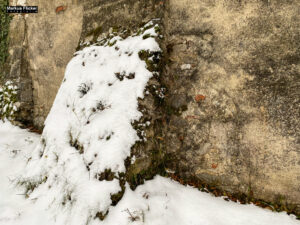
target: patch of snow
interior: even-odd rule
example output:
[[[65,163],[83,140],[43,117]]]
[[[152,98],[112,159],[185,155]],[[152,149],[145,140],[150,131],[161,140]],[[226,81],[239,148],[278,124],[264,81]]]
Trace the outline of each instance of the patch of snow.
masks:
[[[207,193],[201,192],[194,188],[188,186],[184,186],[172,180],[158,176],[156,176],[154,180],[148,181],[133,191],[127,186],[124,196],[117,206],[110,208],[110,212],[104,221],[96,220],[91,220],[89,225],[128,225],[132,224],[139,225],[300,225],[300,221],[296,221],[295,216],[288,216],[285,212],[277,213],[251,205],[242,205],[237,203],[224,201],[221,197],[217,198]],[[31,154],[31,151],[39,144],[40,136],[13,126],[8,122],[4,123],[0,121],[0,225],[65,225],[64,221],[69,220],[69,224],[75,225],[79,222],[73,219],[74,215],[70,215],[67,210],[62,207],[55,207],[50,210],[47,201],[38,201],[32,197],[25,199],[23,194],[25,190],[17,189],[13,186],[13,178],[22,173]],[[80,216],[85,216],[85,212],[78,212]],[[96,191],[101,194],[102,188]],[[44,195],[48,194],[45,189]],[[58,197],[60,193],[56,193]],[[53,217],[54,214],[58,216]]]
[[[172,180],[158,176],[156,176],[154,180],[148,181],[143,185],[140,186],[134,191],[127,188],[124,196],[117,206],[113,208],[103,224],[108,225],[116,224],[121,225],[135,224],[136,225],[226,225],[299,225],[300,221],[297,221],[294,216],[288,216],[285,212],[277,213],[251,205],[242,205],[237,203],[224,201],[221,197],[217,198],[207,193],[201,192],[194,188],[188,186],[184,186]]]
[[[181,70],[190,70],[191,69],[191,65],[189,64],[184,64],[182,65],[181,66]]]
[[[24,190],[14,187],[14,178],[23,173],[26,164],[31,155],[32,151],[37,145],[40,139],[40,136],[14,126],[7,121],[4,123],[0,120],[0,198],[0,225],[20,224],[21,225],[38,224],[37,221],[41,222],[44,218],[46,222],[47,215],[42,211],[38,211],[40,213],[32,215],[37,212],[36,209],[30,200],[25,200],[24,195]]]
[[[85,225],[94,220],[98,220],[97,215],[107,213],[112,202],[111,196],[121,191],[118,174],[126,172],[124,162],[131,152],[131,148],[139,138],[136,130],[132,127],[132,123],[139,120],[143,114],[138,111],[138,98],[144,98],[144,90],[148,81],[153,75],[146,67],[146,63],[139,58],[139,52],[143,50],[151,52],[161,51],[154,37],[143,39],[143,33],[137,36],[133,36],[123,39],[119,36],[113,37],[105,46],[91,46],[77,52],[67,66],[64,80],[58,92],[51,110],[45,122],[45,126],[40,144],[35,149],[24,172],[18,179],[18,184],[27,186],[26,195],[38,202],[43,202],[52,213],[55,220],[59,224],[68,224]],[[114,179],[107,181],[101,178],[104,171],[111,171],[114,175]],[[154,28],[145,29],[155,35]]]

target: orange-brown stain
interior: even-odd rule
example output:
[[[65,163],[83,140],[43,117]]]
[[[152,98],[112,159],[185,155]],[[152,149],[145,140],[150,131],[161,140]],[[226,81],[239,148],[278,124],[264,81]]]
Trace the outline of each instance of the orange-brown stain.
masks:
[[[62,11],[65,11],[67,8],[67,6],[58,6],[56,9],[56,13],[58,13]]]
[[[213,163],[212,166],[213,169],[215,169],[219,166],[217,164]]]
[[[203,95],[199,94],[195,96],[195,101],[198,102],[205,100],[206,97]]]

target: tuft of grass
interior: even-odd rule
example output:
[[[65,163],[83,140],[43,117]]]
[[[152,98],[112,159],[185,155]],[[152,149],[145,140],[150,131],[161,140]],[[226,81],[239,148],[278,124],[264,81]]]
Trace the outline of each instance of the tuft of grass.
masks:
[[[99,181],[104,181],[102,180],[111,181],[116,178],[115,175],[115,173],[110,170],[112,169],[105,169],[105,171],[97,175]]]
[[[75,148],[79,153],[79,154],[83,154],[84,152],[84,148],[82,144],[80,143],[76,137],[74,138],[70,130],[69,133],[69,142],[70,146]]]
[[[41,184],[46,182],[48,178],[49,177],[45,176],[40,179],[38,180],[21,180],[16,183],[18,186],[22,186],[25,187],[25,192],[24,194],[27,199],[33,191]]]

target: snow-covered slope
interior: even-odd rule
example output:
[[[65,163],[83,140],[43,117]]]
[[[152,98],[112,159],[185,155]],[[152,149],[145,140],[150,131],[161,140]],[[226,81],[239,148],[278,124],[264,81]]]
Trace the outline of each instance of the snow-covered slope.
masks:
[[[138,110],[138,98],[143,98],[146,85],[152,74],[147,68],[146,64],[139,56],[140,51],[159,52],[160,48],[155,39],[157,27],[150,21],[139,33],[123,39],[119,36],[111,37],[100,46],[89,46],[76,53],[74,58],[69,63],[66,69],[65,77],[56,97],[52,108],[46,120],[41,142],[32,155],[24,173],[19,179],[18,184],[26,186],[26,196],[42,201],[47,205],[59,224],[70,224],[85,225],[93,220],[103,219],[107,213],[112,203],[111,196],[119,194],[122,190],[120,183],[120,175],[125,172],[124,160],[130,156],[131,148],[139,139],[136,131],[131,125],[143,115]],[[63,210],[64,214],[57,213],[57,209]],[[109,174],[109,178],[104,174]]]
[[[232,202],[225,201],[221,197],[217,198],[207,193],[201,192],[192,187],[187,187],[169,179],[158,176],[153,180],[149,181],[137,188],[134,192],[127,188],[124,197],[114,209],[110,213],[104,224],[110,225],[114,224],[123,225],[131,224],[158,225],[299,225],[300,221],[286,215],[286,213],[274,213],[268,210],[262,209],[252,205],[243,205]]]
[[[44,217],[46,220],[46,215],[40,210],[38,214],[34,209],[33,200],[25,200],[24,195],[24,190],[16,188],[13,184],[16,178],[23,173],[25,166],[32,154],[32,150],[36,147],[40,140],[40,136],[21,129],[12,125],[8,122],[4,123],[0,120],[0,225],[17,224],[23,225],[38,224]]]
[[[110,225],[130,225],[128,224],[145,225],[300,225],[300,221],[298,221],[292,216],[287,216],[286,213],[274,213],[268,210],[262,209],[252,205],[241,205],[236,203],[224,201],[223,199],[214,197],[209,194],[201,192],[194,188],[183,186],[169,179],[157,176],[154,180],[148,181],[132,192],[128,186],[122,199],[117,206],[110,208],[110,212],[104,221],[94,220],[89,224],[97,225],[101,224]],[[9,123],[0,123],[0,225],[60,225],[64,224],[54,218],[52,213],[44,201],[37,201],[33,198],[25,199],[21,188],[17,189],[12,185],[14,177],[22,173],[27,161],[31,154],[32,150],[39,142],[39,136],[13,126]],[[68,218],[65,210],[61,207],[56,207],[56,215],[61,213],[61,217],[66,216],[66,219],[71,219],[72,215]],[[72,225],[78,225],[75,220]]]

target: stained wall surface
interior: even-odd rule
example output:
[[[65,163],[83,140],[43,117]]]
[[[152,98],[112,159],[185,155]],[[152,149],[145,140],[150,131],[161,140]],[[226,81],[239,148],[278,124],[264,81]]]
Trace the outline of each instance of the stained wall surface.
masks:
[[[300,121],[300,13],[300,1],[273,1],[177,0],[169,0],[165,17],[169,63],[166,69],[165,81],[170,89],[169,104],[174,108],[182,111],[181,116],[171,115],[166,131],[168,150],[178,153],[177,167],[182,177],[196,176],[200,179],[233,192],[237,191],[270,201],[283,201],[300,206]]]
[[[42,127],[63,77],[65,68],[79,44],[96,39],[114,27],[121,27],[135,28],[153,18],[162,18],[164,37],[162,44],[165,51],[165,62],[162,82],[167,88],[166,104],[169,112],[162,116],[164,121],[160,128],[159,138],[165,152],[176,156],[168,169],[176,171],[182,178],[197,177],[197,179],[231,192],[241,192],[267,201],[287,203],[299,208],[300,202],[300,90],[300,2],[296,0],[170,0],[166,1],[150,0],[87,0],[83,1],[61,0],[52,1],[44,0],[28,0],[26,5],[39,5],[40,14],[24,16],[15,16],[11,24],[10,71],[10,77],[19,80],[21,104],[25,106],[20,116],[26,120],[32,120],[36,126]],[[151,119],[158,116],[156,107],[149,106],[154,102],[149,100],[148,107],[152,109]],[[157,133],[154,128],[148,132],[149,140],[156,140]],[[67,6],[66,10],[56,13],[57,6]],[[141,163],[142,167],[151,167],[150,163]]]

